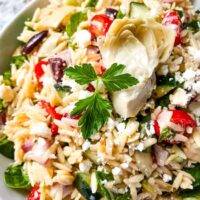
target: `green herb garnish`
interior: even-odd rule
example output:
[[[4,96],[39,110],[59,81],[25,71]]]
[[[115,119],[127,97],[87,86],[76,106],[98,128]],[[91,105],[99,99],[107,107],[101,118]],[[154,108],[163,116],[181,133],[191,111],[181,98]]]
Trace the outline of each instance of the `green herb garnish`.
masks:
[[[83,99],[76,103],[74,109],[71,114],[72,118],[74,116],[82,115],[79,121],[79,126],[81,126],[81,129],[84,139],[88,139],[92,135],[99,131],[107,121],[110,115],[109,111],[113,109],[109,101],[103,98],[98,90],[99,82],[101,80],[104,84],[106,89],[110,92],[120,91],[121,90],[137,84],[138,80],[129,74],[121,74],[125,68],[125,66],[120,64],[113,64],[101,77],[97,76],[91,64],[84,64],[82,65],[76,65],[74,68],[70,67],[65,69],[65,74],[75,81],[81,85],[88,84],[96,80],[96,89],[93,95],[85,99]]]
[[[76,13],[75,13],[71,16],[69,24],[66,26],[66,31],[69,37],[71,37],[77,30],[80,23],[86,19],[86,14],[82,12],[78,12]]]
[[[0,111],[2,111],[5,107],[3,100],[4,99],[0,99]]]
[[[168,129],[164,129],[161,133],[159,137],[159,138],[158,142],[162,142],[164,140],[172,140],[173,139],[175,135],[172,131],[173,130]]]
[[[27,58],[23,55],[18,55],[20,56],[13,56],[11,60],[11,64],[14,64],[17,68],[18,69],[23,65],[26,59]]]
[[[27,174],[25,173],[22,165],[15,165],[13,164],[8,167],[4,174],[5,183],[7,187],[15,189],[29,189],[31,187],[29,179]]]

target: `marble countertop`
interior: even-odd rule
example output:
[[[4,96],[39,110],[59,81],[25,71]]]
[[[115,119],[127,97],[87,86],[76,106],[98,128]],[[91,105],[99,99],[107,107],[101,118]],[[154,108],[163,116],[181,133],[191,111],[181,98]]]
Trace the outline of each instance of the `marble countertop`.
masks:
[[[30,1],[31,0],[0,0],[0,28],[1,30],[3,26],[20,10],[24,7],[26,3]]]

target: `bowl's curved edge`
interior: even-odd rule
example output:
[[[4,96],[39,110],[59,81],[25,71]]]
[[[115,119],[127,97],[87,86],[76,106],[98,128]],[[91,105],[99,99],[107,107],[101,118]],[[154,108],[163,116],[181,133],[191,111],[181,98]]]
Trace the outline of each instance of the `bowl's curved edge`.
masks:
[[[24,22],[28,17],[32,16],[32,15],[36,8],[45,6],[47,4],[48,0],[34,0],[34,1],[30,3],[16,15],[16,17],[9,22],[2,30],[0,33],[0,73],[4,72],[5,70],[9,68],[11,56],[19,44],[17,40],[17,36],[19,35],[22,30],[24,26]],[[20,192],[15,190],[12,190],[6,187],[3,180],[4,180],[4,172],[8,165],[13,162],[12,160],[8,159],[1,155],[0,156],[0,200],[10,200],[12,197],[12,200],[24,200],[27,198],[23,195],[23,191]]]
[[[46,5],[48,1],[46,0],[35,0],[30,3],[16,15],[16,17],[9,22],[2,30],[0,34],[0,73],[1,73],[7,69],[10,63],[10,59],[12,54],[19,44],[18,40],[17,42],[17,37],[20,33],[22,30],[24,26],[24,22],[28,17],[32,16],[33,13],[36,8],[45,6]]]

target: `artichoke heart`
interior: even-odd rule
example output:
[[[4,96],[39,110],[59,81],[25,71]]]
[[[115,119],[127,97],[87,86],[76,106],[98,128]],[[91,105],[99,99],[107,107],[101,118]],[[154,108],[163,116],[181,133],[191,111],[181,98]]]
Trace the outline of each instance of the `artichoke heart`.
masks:
[[[126,67],[124,71],[125,72],[130,74],[139,80],[139,84],[128,89],[112,93],[112,100],[115,111],[119,114],[124,118],[132,117],[136,116],[139,111],[145,104],[148,98],[150,97],[155,85],[156,81],[155,71],[159,63],[165,62],[169,57],[173,48],[175,37],[175,32],[169,29],[154,21],[150,20],[143,21],[138,19],[120,19],[114,21],[109,30],[106,36],[105,41],[101,49],[101,52],[103,59],[104,66],[108,67],[115,63],[124,64]]]

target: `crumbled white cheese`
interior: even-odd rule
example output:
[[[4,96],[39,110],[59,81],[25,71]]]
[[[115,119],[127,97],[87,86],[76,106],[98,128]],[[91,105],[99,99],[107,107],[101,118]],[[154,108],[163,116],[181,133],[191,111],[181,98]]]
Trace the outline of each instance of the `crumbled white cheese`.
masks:
[[[166,184],[167,183],[172,180],[172,176],[168,175],[169,174],[164,174],[163,176],[163,180]]]
[[[117,128],[119,132],[123,132],[125,130],[126,124],[124,123],[119,123],[117,126]]]
[[[194,61],[199,62],[200,62],[200,50],[197,49],[193,47],[188,47],[188,53],[193,56],[194,60]]]
[[[200,94],[200,80],[198,82],[194,83],[193,84],[193,90],[199,94]]]
[[[46,138],[50,138],[51,136],[51,131],[49,127],[48,127],[46,123],[42,122],[35,122],[31,124],[30,129],[30,134],[40,136]]]
[[[89,31],[85,30],[81,30],[77,31],[74,35],[74,42],[79,46],[77,47],[84,48],[91,44],[91,37],[92,39],[91,34]]]
[[[185,80],[190,80],[195,78],[196,71],[195,73],[195,71],[191,69],[187,69],[183,74],[184,75],[182,75]]]
[[[122,170],[118,167],[114,167],[116,168],[112,169],[112,174],[115,175],[120,175],[121,171]]]
[[[82,148],[83,151],[87,151],[90,147],[91,144],[89,144],[91,143],[87,140],[83,143]]]
[[[145,148],[143,143],[139,143],[139,145],[135,148],[141,152],[145,149],[143,148]]]
[[[89,91],[85,90],[81,90],[79,93],[79,98],[78,96],[79,100],[81,99],[84,99],[90,96],[91,94]]]
[[[187,104],[191,98],[191,95],[186,93],[186,91],[184,89],[180,88],[179,88],[171,95],[170,96],[170,100],[171,104],[176,106],[185,107],[187,106]]]
[[[89,160],[85,160],[83,161],[79,164],[79,168],[81,172],[89,172],[89,171],[92,166],[92,164]]]

